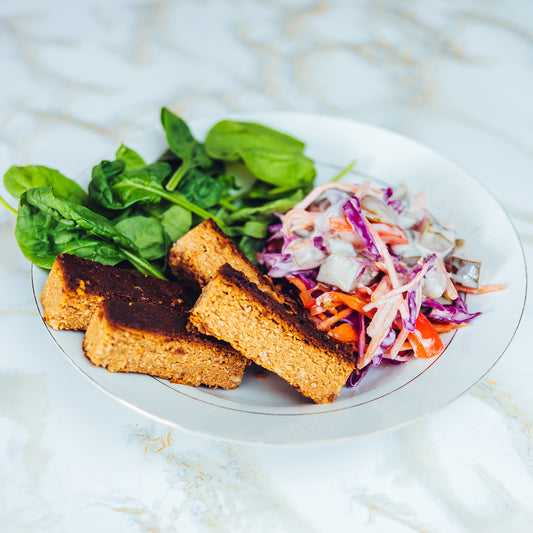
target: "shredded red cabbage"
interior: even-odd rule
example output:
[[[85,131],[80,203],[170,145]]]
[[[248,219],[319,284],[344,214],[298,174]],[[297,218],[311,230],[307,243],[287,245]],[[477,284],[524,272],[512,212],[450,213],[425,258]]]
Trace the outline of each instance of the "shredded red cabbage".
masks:
[[[431,320],[444,323],[463,323],[468,322],[480,315],[481,315],[481,312],[471,313],[468,310],[466,304],[460,294],[458,297],[451,305],[444,305],[432,299],[425,299],[422,305],[427,309],[424,309],[424,315]]]
[[[363,241],[367,249],[378,261],[382,260],[381,256],[372,236],[367,226],[361,210],[359,199],[355,195],[350,198],[350,200],[343,205],[343,210],[350,225]]]

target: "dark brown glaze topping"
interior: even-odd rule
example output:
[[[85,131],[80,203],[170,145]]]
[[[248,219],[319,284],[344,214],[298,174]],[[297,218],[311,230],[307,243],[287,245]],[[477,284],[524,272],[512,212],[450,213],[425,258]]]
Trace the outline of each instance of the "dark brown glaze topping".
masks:
[[[283,306],[268,295],[258,289],[256,285],[248,280],[242,273],[236,270],[226,263],[218,271],[218,275],[227,283],[247,293],[268,311],[277,316],[282,321],[292,327],[310,343],[321,350],[333,352],[347,359],[354,364],[356,357],[348,344],[342,343],[335,340],[319,330],[309,317],[307,310],[302,307],[299,313],[289,313]]]
[[[140,333],[147,333],[159,335],[167,339],[200,343],[205,347],[230,353],[237,354],[230,345],[217,339],[200,334],[195,328],[191,328],[188,319],[188,313],[177,307],[171,307],[161,304],[141,301],[122,300],[104,300],[101,305],[102,313],[111,327],[134,330]]]
[[[106,265],[93,261],[68,254],[60,254],[56,260],[62,272],[65,284],[68,290],[75,292],[81,289],[88,295],[97,295],[109,299],[128,299],[133,301],[146,300],[172,306],[177,305],[190,309],[196,300],[198,293],[191,287],[185,287],[177,283],[160,279],[134,271],[125,270],[114,266]]]
[[[231,250],[232,254],[238,256],[252,271],[256,272],[257,276],[268,286],[275,292],[275,289],[271,279],[263,274],[256,265],[253,264],[250,260],[222,229],[211,219],[206,219],[203,224],[207,227],[210,227],[214,232],[218,234],[219,238],[224,241]]]
[[[162,304],[153,303],[144,301],[134,301],[123,299],[117,299],[113,300],[104,300],[101,305],[105,317],[110,324],[115,327],[132,329],[141,332],[147,332],[160,334],[169,337],[191,337],[186,328],[188,320],[188,315],[175,306],[173,307]]]
[[[297,304],[289,295],[280,293],[276,288],[271,278],[267,276],[255,265],[251,261],[221,228],[211,219],[206,219],[203,224],[210,227],[215,232],[219,235],[220,238],[224,240],[231,249],[232,253],[240,257],[248,266],[251,270],[255,271],[259,279],[261,279],[274,293],[278,294],[283,300],[285,309],[290,312],[297,312],[298,308]]]

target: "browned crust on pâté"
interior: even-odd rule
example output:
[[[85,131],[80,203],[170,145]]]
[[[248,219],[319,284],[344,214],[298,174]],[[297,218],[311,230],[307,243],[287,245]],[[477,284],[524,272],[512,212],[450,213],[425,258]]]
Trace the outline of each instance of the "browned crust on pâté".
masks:
[[[171,271],[177,278],[188,279],[200,287],[204,287],[216,273],[223,264],[228,263],[235,269],[242,272],[244,276],[277,301],[286,306],[289,311],[295,312],[297,307],[294,301],[276,289],[270,278],[262,273],[221,229],[212,219],[208,219],[191,230],[173,245],[169,254],[169,264]]]
[[[257,287],[229,265],[224,265],[203,290],[190,315],[190,321],[199,331],[226,341],[245,356],[267,369],[273,371],[303,394],[317,403],[332,403],[355,367],[355,363],[347,346],[340,344],[319,332],[306,316],[297,316],[286,312],[283,306],[260,291]]]
[[[349,344],[338,342],[324,333],[318,330],[316,326],[309,317],[306,310],[302,308],[298,314],[288,313],[283,305],[269,297],[266,294],[259,290],[257,286],[246,278],[242,273],[236,270],[228,264],[224,264],[218,271],[218,275],[232,285],[237,286],[243,291],[247,293],[270,312],[276,315],[283,321],[300,333],[308,342],[316,347],[330,352],[334,352],[351,362],[355,362],[353,351]]]
[[[171,307],[178,306],[188,310],[194,303],[198,294],[191,289],[185,289],[177,283],[159,279],[133,271],[125,270],[68,254],[61,254],[56,259],[45,284],[41,298],[45,312],[45,321],[55,329],[68,329],[83,330],[87,328],[92,315],[103,300],[110,299],[126,299],[132,301],[148,301]]]
[[[228,389],[234,389],[239,385],[249,361],[239,354],[228,344],[187,331],[184,326],[187,317],[176,307],[172,308],[148,302],[136,302],[121,300],[105,300],[100,306],[92,318],[84,338],[83,347],[86,356],[94,364],[113,372],[131,372],[148,374],[170,380],[171,382],[194,386],[203,385]]]

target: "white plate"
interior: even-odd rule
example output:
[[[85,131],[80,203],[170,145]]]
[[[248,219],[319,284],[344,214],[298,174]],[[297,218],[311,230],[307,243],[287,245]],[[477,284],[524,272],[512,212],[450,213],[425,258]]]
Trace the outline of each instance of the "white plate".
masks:
[[[345,178],[360,181],[362,177],[395,185],[406,183],[413,192],[426,192],[430,211],[442,222],[450,221],[483,263],[482,274],[484,283],[506,284],[506,291],[468,298],[471,310],[483,312],[470,327],[458,331],[439,358],[431,360],[413,360],[401,365],[374,367],[356,389],[344,388],[336,401],[329,405],[314,405],[272,373],[260,380],[254,368],[248,371],[240,387],[234,391],[212,390],[171,384],[164,380],[138,374],[115,374],[93,366],[82,353],[82,333],[48,330],[53,339],[72,363],[97,385],[120,401],[148,415],[184,429],[218,438],[241,442],[269,444],[299,444],[338,441],[398,427],[440,408],[466,391],[487,373],[507,348],[519,324],[526,296],[526,274],[524,257],[518,237],[509,219],[497,201],[471,176],[441,156],[423,146],[397,134],[363,124],[336,118],[286,113],[275,113],[228,117],[259,122],[296,136],[307,143],[306,153],[316,161],[320,182],[330,179],[352,160],[357,159],[357,170]],[[131,143],[148,161],[155,160],[166,147],[162,131]],[[47,273],[37,268],[32,268],[32,284],[39,313],[43,314],[40,297]],[[192,131],[201,140],[217,119],[190,122]],[[85,175],[78,180],[85,186],[89,178]]]

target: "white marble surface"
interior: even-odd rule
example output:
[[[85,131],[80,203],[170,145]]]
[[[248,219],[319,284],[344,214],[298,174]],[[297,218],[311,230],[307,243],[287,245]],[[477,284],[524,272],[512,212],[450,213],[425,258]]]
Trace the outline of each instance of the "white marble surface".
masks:
[[[508,211],[523,242],[526,259],[533,264],[533,70],[533,3],[515,0],[482,2],[396,1],[189,1],[89,0],[82,2],[4,0],[0,5],[0,169],[3,174],[11,164],[40,163],[74,176],[123,140],[156,128],[160,106],[168,105],[188,119],[233,111],[293,110],[343,116],[395,130],[433,147],[478,177]],[[2,209],[0,223],[0,532],[60,531],[219,532],[318,532],[341,531],[396,532],[527,532],[533,530],[533,412],[532,304],[528,299],[522,324],[506,354],[482,381],[444,409],[401,429],[336,445],[296,448],[235,445],[192,435],[140,415],[102,393],[73,368],[51,342],[38,317],[31,292],[28,263],[17,250],[13,215]]]

